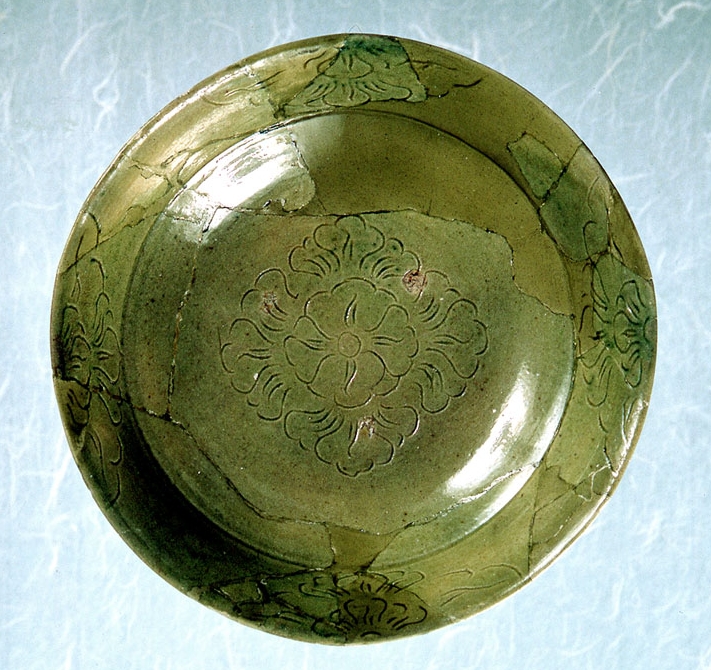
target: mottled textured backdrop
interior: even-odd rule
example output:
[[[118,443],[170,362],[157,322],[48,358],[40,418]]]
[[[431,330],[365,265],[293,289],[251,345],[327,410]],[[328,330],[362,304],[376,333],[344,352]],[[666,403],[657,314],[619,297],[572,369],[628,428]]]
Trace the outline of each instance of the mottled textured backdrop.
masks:
[[[709,522],[711,449],[711,3],[658,0],[487,0],[379,0],[270,0],[266,2],[0,0],[0,517],[0,668],[23,669],[332,668],[608,668],[711,668],[711,526]],[[425,636],[378,646],[338,649],[281,640],[230,621],[183,596],[149,570],[116,535],[93,502],[71,458],[54,403],[49,356],[49,307],[55,268],[77,211],[96,180],[133,132],[171,100],[214,71],[268,46],[314,35],[349,31],[386,33],[427,41],[467,55],[506,74],[538,96],[568,122],[596,155],[625,199],[649,255],[659,302],[659,345],[656,386],[645,430],[621,486],[585,535],[526,589],[473,619]]]

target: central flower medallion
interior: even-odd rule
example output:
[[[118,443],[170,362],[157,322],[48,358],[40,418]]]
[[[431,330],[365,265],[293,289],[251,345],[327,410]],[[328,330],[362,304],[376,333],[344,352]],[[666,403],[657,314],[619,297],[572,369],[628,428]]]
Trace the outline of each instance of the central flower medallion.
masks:
[[[488,346],[486,325],[477,317],[477,306],[457,291],[443,272],[423,269],[419,258],[394,237],[388,237],[376,226],[378,214],[344,217],[321,225],[288,255],[286,266],[265,269],[241,298],[240,313],[223,331],[220,344],[221,361],[234,389],[244,395],[262,419],[280,424],[287,437],[345,475],[356,476],[391,462],[402,445],[417,432],[425,416],[444,412],[465,390]]]

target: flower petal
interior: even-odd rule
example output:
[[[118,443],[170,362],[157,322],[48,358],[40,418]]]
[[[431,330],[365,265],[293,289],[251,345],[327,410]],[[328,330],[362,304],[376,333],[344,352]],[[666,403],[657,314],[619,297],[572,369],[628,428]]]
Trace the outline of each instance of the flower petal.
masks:
[[[341,357],[330,354],[321,359],[315,374],[313,381],[309,384],[309,388],[313,393],[321,398],[327,399],[333,401],[335,393],[337,388],[342,388],[347,382],[349,377],[347,367],[347,360]]]
[[[625,381],[630,387],[635,388],[640,384],[643,374],[643,363],[639,347],[633,347],[628,353],[622,361],[622,366],[625,373]]]
[[[588,403],[598,408],[607,401],[611,374],[615,368],[619,369],[612,356],[604,343],[600,341],[595,347],[585,352],[582,359],[583,365],[583,376],[587,386]]]
[[[319,435],[315,443],[314,450],[319,459],[326,463],[330,464],[339,462],[344,459],[347,459],[348,449],[350,445],[355,438],[355,431],[353,426],[340,414],[338,414],[330,425],[330,430]]]
[[[613,325],[614,341],[617,348],[623,355],[629,351],[634,345],[635,341],[638,341],[641,335],[641,327],[637,326],[631,322],[629,318],[625,312],[620,311],[614,316]]]
[[[344,407],[353,408],[363,406],[373,397],[375,389],[384,377],[386,372],[385,367],[381,359],[373,353],[365,351],[361,353],[354,362],[348,361],[351,365],[346,368],[348,376],[345,384],[339,384],[334,395],[336,403]]]
[[[314,232],[314,239],[320,247],[334,252],[345,261],[359,261],[365,255],[373,252],[382,247],[384,239],[383,234],[375,228],[368,225],[362,217],[352,215],[339,218],[335,223],[319,226]]]
[[[339,257],[327,247],[320,246],[315,239],[316,233],[312,237],[307,238],[302,245],[293,249],[289,255],[289,264],[292,270],[298,273],[303,273],[315,276],[321,278],[337,270],[340,264]],[[317,228],[316,232],[321,228],[333,229],[333,225],[325,224]]]
[[[400,241],[393,238],[388,238],[376,253],[371,254],[363,259],[363,269],[376,279],[384,280],[396,277],[402,278],[409,271],[414,271],[419,268],[420,262],[416,255],[406,250]]]
[[[436,351],[447,359],[458,375],[463,378],[471,378],[478,368],[479,362],[477,357],[485,351],[488,345],[488,341],[485,326],[476,317],[477,310],[473,303],[465,299],[459,299],[450,306],[439,328],[432,332],[428,343],[430,349]]]
[[[66,380],[73,380],[84,386],[88,386],[91,373],[90,364],[89,360],[91,355],[91,350],[89,345],[82,333],[78,331],[72,334],[68,347],[66,357],[63,361],[64,367],[62,374]]]
[[[325,103],[332,106],[347,107],[355,106],[363,104],[369,101],[368,95],[361,91],[356,87],[355,82],[349,79],[342,79],[334,81],[336,85],[333,91],[325,95],[323,99]]]
[[[320,332],[329,339],[337,339],[346,327],[344,317],[348,304],[348,296],[344,294],[335,295],[330,291],[319,291],[309,298],[305,306],[306,315],[310,318]]]
[[[412,406],[392,407],[381,406],[378,413],[377,420],[378,425],[377,432],[387,437],[395,446],[399,446],[403,443],[405,438],[414,435],[417,431],[419,427],[419,417],[417,412]]]
[[[269,365],[259,371],[254,385],[249,394],[248,399],[249,404],[258,408],[258,417],[272,421],[282,417],[285,401],[289,390],[278,367]]]
[[[387,437],[377,434],[377,425],[375,431],[360,430],[358,422],[349,421],[341,412],[324,410],[316,412],[292,412],[286,418],[286,433],[293,439],[298,439],[302,448],[313,449],[320,460],[329,464],[336,464],[341,473],[353,477],[370,470],[376,465],[384,464],[390,461],[394,454],[394,447]]]
[[[223,368],[231,375],[231,383],[236,390],[242,393],[248,393],[253,389],[262,370],[266,367],[271,356],[270,345],[261,334],[253,322],[247,319],[237,319],[233,323],[220,351]]]
[[[380,382],[373,387],[373,396],[388,396],[396,390],[400,382],[400,378],[392,375],[386,371]]]
[[[429,413],[436,413],[445,409],[452,398],[462,395],[466,387],[465,383],[456,372],[450,360],[439,351],[427,349],[418,360],[411,373],[414,383],[419,387],[422,407]]]
[[[339,428],[343,420],[339,413],[320,408],[309,411],[293,410],[286,415],[284,422],[284,429],[289,438],[298,441],[301,447],[310,451],[314,450],[319,437],[329,434]]]
[[[381,321],[373,331],[372,342],[373,351],[380,357],[389,373],[397,377],[405,375],[411,367],[414,358],[418,350],[418,343],[413,328],[408,325],[409,318],[405,309],[398,305],[390,305]]]
[[[386,289],[378,288],[368,281],[357,279],[352,279],[345,282],[334,289],[334,293],[348,295],[348,309],[345,316],[346,323],[350,326],[357,328],[361,331],[371,332],[377,329],[382,322],[386,312],[389,307],[396,304],[396,297]]]
[[[81,431],[88,423],[90,418],[89,411],[92,395],[86,387],[73,380],[62,384],[66,407],[69,413],[71,430],[78,435]]]
[[[118,382],[119,374],[119,355],[118,357],[119,345],[118,338],[113,328],[108,325],[94,342],[95,347],[92,358],[91,385],[96,388],[108,389],[110,385],[114,385]]]
[[[328,341],[309,317],[300,317],[295,326],[294,335],[286,338],[284,344],[286,358],[289,364],[294,367],[294,371],[298,379],[307,384],[313,383],[321,362],[328,353]]]
[[[289,289],[286,277],[282,270],[273,268],[262,272],[255,282],[254,287],[246,292],[242,297],[241,304],[243,314],[248,318],[252,319],[268,332],[280,332],[288,321],[289,313],[293,311],[294,303],[294,298]]]
[[[353,477],[370,470],[376,465],[383,465],[389,463],[394,455],[394,447],[387,439],[377,433],[370,434],[359,431],[344,455],[338,459],[337,464],[339,471],[346,475]]]

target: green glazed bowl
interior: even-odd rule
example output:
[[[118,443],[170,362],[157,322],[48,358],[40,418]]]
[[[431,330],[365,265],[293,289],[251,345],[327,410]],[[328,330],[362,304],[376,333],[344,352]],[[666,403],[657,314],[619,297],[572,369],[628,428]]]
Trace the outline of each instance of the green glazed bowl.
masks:
[[[100,508],[124,539],[154,570],[186,594],[238,620],[287,637],[328,643],[352,643],[419,634],[472,615],[526,584],[580,534],[615,488],[639,434],[652,388],[656,319],[650,270],[632,222],[616,190],[582,141],[542,103],[497,72],[437,47],[384,36],[338,35],[283,46],[247,59],[213,76],[163,110],[130,140],[92,191],[72,231],[58,271],[53,303],[52,348],[56,395],[75,459]]]

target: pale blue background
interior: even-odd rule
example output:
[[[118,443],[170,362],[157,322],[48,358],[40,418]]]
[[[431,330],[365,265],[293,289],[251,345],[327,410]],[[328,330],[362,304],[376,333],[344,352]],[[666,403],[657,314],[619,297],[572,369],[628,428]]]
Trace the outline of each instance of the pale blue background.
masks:
[[[401,669],[588,668],[711,668],[711,450],[711,30],[711,2],[656,0],[487,1],[361,0],[239,2],[0,0],[0,669],[228,669],[393,668]],[[473,57],[513,78],[548,104],[575,129],[610,173],[638,225],[656,281],[660,322],[657,380],[649,417],[636,453],[618,491],[585,536],[530,586],[480,616],[426,636],[378,646],[338,649],[286,641],[240,626],[196,604],[159,579],[125,546],[95,506],[70,457],[53,399],[48,348],[48,319],[54,271],[74,217],[93,184],[124,143],[154,113],[199,80],[238,59],[273,45],[312,35],[345,31],[381,32],[425,40]]]

